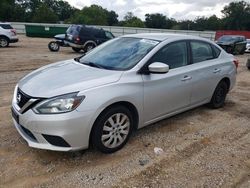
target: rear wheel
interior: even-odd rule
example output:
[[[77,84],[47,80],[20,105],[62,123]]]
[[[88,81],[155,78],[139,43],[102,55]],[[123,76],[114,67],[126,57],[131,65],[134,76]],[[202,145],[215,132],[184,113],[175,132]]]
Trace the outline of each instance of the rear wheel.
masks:
[[[73,51],[77,52],[77,53],[81,51],[81,48],[78,48],[72,47]]]
[[[211,100],[209,104],[209,106],[212,108],[216,108],[214,109],[220,108],[224,105],[227,93],[228,93],[228,86],[226,82],[225,81],[221,81],[217,86],[215,90]]]
[[[95,45],[92,43],[90,43],[86,45],[84,49],[85,52],[87,52],[93,49],[94,47],[95,49]]]
[[[122,148],[127,142],[131,133],[132,129],[134,125],[133,117],[130,111],[126,108],[122,106],[115,106],[103,112],[98,118],[95,123],[92,131],[91,140],[95,148],[104,153],[112,153]]]
[[[4,37],[0,37],[0,47],[8,47],[9,46],[9,42],[8,38]]]
[[[59,51],[60,47],[61,46],[57,43],[59,42],[54,41],[50,41],[52,42],[49,42],[48,47],[50,51],[55,52]]]

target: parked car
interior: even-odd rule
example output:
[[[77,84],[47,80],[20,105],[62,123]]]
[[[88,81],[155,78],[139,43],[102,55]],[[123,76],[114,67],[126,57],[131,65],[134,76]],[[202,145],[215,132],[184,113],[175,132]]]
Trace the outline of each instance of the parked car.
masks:
[[[9,45],[9,43],[13,43],[18,42],[18,38],[16,34],[16,30],[14,29],[13,28],[10,24],[11,23],[0,22],[0,47],[8,47]]]
[[[101,29],[84,25],[73,25],[69,27],[66,32],[65,43],[72,47],[74,51],[78,52],[82,50],[83,50],[86,52],[90,51],[91,50],[102,43],[114,38],[114,36],[111,32]]]
[[[217,44],[223,48],[226,52],[233,54],[244,54],[244,53],[246,49],[246,38],[244,36],[236,35],[224,35],[218,39]]]
[[[65,151],[79,150],[88,148],[90,143],[101,152],[108,153],[114,152],[120,149],[125,145],[134,129],[138,129],[158,121],[204,104],[208,104],[213,108],[223,107],[226,95],[235,85],[238,62],[233,55],[227,53],[212,41],[193,36],[164,34],[140,34],[128,35],[113,39],[97,47],[81,57],[45,66],[29,74],[19,81],[15,88],[12,104],[12,114],[15,127],[23,138],[27,141],[29,146],[42,149]]]
[[[250,39],[245,40],[247,41],[246,48],[245,52],[250,52]]]

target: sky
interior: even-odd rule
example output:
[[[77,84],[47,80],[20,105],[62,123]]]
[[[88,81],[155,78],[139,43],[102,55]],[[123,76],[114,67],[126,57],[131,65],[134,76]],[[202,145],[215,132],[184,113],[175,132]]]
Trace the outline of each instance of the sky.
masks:
[[[122,20],[124,16],[127,12],[131,12],[135,15],[145,21],[145,14],[150,13],[148,14],[155,13],[161,13],[165,15],[170,18],[174,18],[178,20],[183,20],[190,19],[192,20],[199,16],[207,16],[216,15],[221,18],[222,16],[221,11],[225,5],[229,4],[230,0],[126,0],[104,0],[100,1],[96,0],[64,0],[69,2],[73,6],[77,8],[81,9],[86,6],[91,6],[89,5],[95,4],[99,5],[108,10],[114,10],[119,16],[119,20]],[[246,2],[250,2],[250,0],[245,0]]]

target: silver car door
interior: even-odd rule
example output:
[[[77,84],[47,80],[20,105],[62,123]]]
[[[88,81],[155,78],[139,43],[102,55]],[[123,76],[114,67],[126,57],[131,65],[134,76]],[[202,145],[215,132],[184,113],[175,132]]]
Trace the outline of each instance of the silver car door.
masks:
[[[185,41],[182,41],[173,43],[167,45],[161,49],[149,60],[148,64],[155,62],[160,62],[168,64],[170,68],[169,72],[164,74],[159,74],[151,73],[147,75],[142,75],[143,80],[144,84],[144,122],[146,123],[152,120],[165,115],[172,112],[176,111],[189,105],[190,101],[191,93],[192,77],[187,70],[186,67],[189,61],[187,45]]]
[[[202,41],[191,41],[190,43],[192,56],[193,58],[193,64],[189,66],[193,69],[192,76],[193,74],[193,83],[192,90],[191,105],[193,105],[208,102],[211,98],[215,88],[219,81],[220,81],[221,77],[222,67],[221,69],[222,62],[220,62],[220,59],[217,59],[219,53],[214,53],[211,44]]]

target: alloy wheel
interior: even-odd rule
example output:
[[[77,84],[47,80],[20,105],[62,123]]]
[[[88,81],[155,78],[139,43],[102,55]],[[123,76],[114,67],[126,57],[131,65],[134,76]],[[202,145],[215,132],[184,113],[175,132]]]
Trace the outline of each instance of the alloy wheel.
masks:
[[[103,133],[101,139],[103,145],[108,148],[115,148],[122,144],[126,139],[129,133],[130,127],[130,122],[129,118],[126,114],[122,113],[117,113],[115,114],[114,114],[110,117],[107,120],[104,124],[103,129]]]

